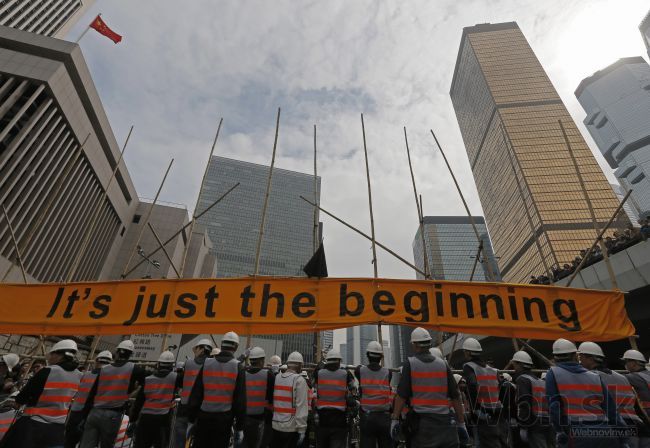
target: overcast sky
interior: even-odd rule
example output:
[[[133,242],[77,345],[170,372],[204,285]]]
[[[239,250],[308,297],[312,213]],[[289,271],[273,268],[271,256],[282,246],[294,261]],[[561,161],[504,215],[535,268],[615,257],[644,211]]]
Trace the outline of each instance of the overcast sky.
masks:
[[[407,125],[418,187],[423,196],[425,215],[465,214],[448,173],[434,149],[428,129],[433,128],[446,149],[475,214],[482,212],[448,92],[463,27],[479,23],[517,21],[611,180],[611,173],[581,124],[584,114],[572,93],[582,79],[621,57],[647,55],[637,26],[649,9],[648,0],[524,1],[390,1],[332,0],[326,1],[98,0],[67,38],[74,41],[97,13],[125,39],[118,45],[91,31],[80,43],[118,141],[124,140],[131,123],[136,126],[125,158],[140,197],[153,197],[170,157],[177,159],[161,199],[193,207],[219,116],[225,119],[216,154],[264,164],[270,164],[276,109],[282,107],[277,166],[312,173],[312,124],[318,125],[319,172],[322,176],[322,205],[362,229],[369,229],[360,114],[364,112],[372,178],[377,239],[410,260],[417,223],[401,126]],[[329,271],[331,276],[372,276],[370,244],[331,219],[323,218]],[[413,271],[380,250],[378,264],[380,277],[413,278]]]

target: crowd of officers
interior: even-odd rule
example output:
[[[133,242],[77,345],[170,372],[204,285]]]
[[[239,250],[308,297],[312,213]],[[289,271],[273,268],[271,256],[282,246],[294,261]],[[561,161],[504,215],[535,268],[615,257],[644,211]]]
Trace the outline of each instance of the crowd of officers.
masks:
[[[125,414],[129,417],[127,436],[135,448],[197,447],[306,448],[310,446],[344,448],[353,438],[351,434],[358,433],[361,448],[419,447],[573,447],[650,447],[650,374],[643,354],[631,349],[622,356],[627,373],[622,375],[606,368],[604,353],[596,343],[584,342],[578,347],[563,338],[553,344],[554,365],[541,378],[534,374],[531,356],[525,351],[516,352],[511,361],[515,375],[502,374],[483,359],[481,344],[474,338],[465,338],[462,347],[466,360],[461,374],[453,373],[426,329],[417,328],[410,334],[414,355],[395,373],[383,365],[383,348],[376,340],[369,343],[366,353],[368,362],[352,371],[342,368],[340,352],[331,349],[310,376],[303,368],[303,356],[297,352],[291,353],[281,367],[279,357],[273,355],[267,368],[265,351],[257,346],[247,351],[245,357],[235,358],[240,338],[232,331],[223,336],[220,349],[204,338],[193,349],[195,357],[178,366],[173,352],[162,352],[153,373],[129,360],[135,348],[130,340],[121,341],[114,355],[106,350],[97,356],[93,369],[78,371],[76,342],[64,339],[52,347],[45,366],[0,411],[0,447],[46,448],[50,447],[113,448]]]

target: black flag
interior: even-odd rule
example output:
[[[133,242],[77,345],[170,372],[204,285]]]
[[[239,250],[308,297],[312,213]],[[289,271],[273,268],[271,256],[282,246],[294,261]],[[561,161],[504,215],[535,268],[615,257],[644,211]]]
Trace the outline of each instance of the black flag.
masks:
[[[323,278],[328,277],[328,274],[324,246],[322,242],[321,242],[317,250],[310,259],[304,267],[303,270],[307,275],[309,277],[316,277]]]

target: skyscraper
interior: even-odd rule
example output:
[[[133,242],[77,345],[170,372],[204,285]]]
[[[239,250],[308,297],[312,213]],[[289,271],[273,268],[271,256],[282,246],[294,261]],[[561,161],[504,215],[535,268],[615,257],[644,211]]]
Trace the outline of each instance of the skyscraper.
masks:
[[[35,280],[45,282],[67,280],[72,273],[72,280],[98,280],[107,278],[138,203],[137,194],[123,160],[104,198],[104,192],[120,157],[120,147],[113,133],[78,45],[6,27],[0,27],[0,203],[5,206],[13,227],[27,273]],[[2,218],[0,222],[0,281],[21,280],[18,269],[12,268],[8,260],[15,261],[14,250],[6,220]],[[73,273],[73,266],[85,238],[89,243]],[[95,225],[91,222],[96,210],[100,210]],[[4,9],[15,2],[2,2]]]
[[[599,166],[533,51],[515,22],[495,24],[483,24],[464,28],[450,91],[451,97],[488,226],[502,276],[507,281],[526,281],[530,276],[545,273],[545,267],[570,262],[581,250],[590,246],[596,236],[587,202],[557,120],[562,121],[575,154],[597,222],[602,227],[615,211],[618,201]]]
[[[642,217],[650,215],[650,67],[642,57],[623,58],[583,80],[574,93],[587,114],[583,122],[610,166],[615,169],[614,173],[624,191],[632,190],[631,197],[626,203],[637,208],[637,213]]]
[[[639,26],[640,31],[645,45],[650,58],[650,10],[646,15],[642,21]]]
[[[63,38],[78,19],[82,16],[84,12],[95,0],[2,0],[0,4],[0,25],[6,26],[50,37]]]
[[[256,249],[269,170],[268,166],[215,156],[209,162],[208,172],[200,193],[198,211],[202,211],[238,181],[242,184],[220,203],[201,218],[198,222],[205,226],[213,243],[218,265],[217,277],[242,277],[254,274]],[[261,253],[259,275],[305,276],[302,269],[313,254],[313,241],[314,235],[313,208],[300,198],[300,194],[311,199],[314,195],[314,175],[274,168],[271,193],[268,206]],[[313,361],[314,339],[312,334],[283,335],[282,356],[283,360],[294,350],[301,351],[307,363]],[[317,194],[320,195],[320,177],[317,181]]]
[[[373,325],[365,325],[361,326],[350,327],[346,329],[346,338],[347,362],[350,364],[358,365],[366,362],[366,349],[369,342],[378,340],[377,335],[377,326]]]

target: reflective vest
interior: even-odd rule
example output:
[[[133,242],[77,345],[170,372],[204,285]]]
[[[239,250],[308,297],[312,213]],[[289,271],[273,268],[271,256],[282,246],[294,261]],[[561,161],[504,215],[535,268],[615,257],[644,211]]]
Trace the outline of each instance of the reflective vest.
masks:
[[[100,370],[97,381],[97,391],[94,402],[94,407],[98,408],[107,409],[119,408],[125,405],[129,398],[129,387],[132,374],[135,365],[131,362],[128,362],[119,367],[112,365],[105,366]]]
[[[200,364],[193,359],[186,361],[184,371],[183,381],[181,393],[181,404],[187,405],[189,400],[190,394],[200,370],[202,368],[202,364]]]
[[[296,413],[296,409],[294,395],[294,385],[300,375],[292,372],[279,373],[275,378],[273,398],[273,421],[280,422],[285,422],[290,421]]]
[[[115,441],[114,448],[120,448],[127,447],[131,445],[131,438],[125,434],[128,426],[129,421],[129,417],[126,415],[124,415],[119,428],[117,436]]]
[[[641,418],[636,413],[635,408],[636,396],[632,387],[626,377],[616,372],[607,373],[600,371],[596,372],[599,374],[608,391],[616,402],[618,413],[625,419],[632,420],[636,422],[642,422]]]
[[[365,366],[361,366],[360,371],[361,401],[360,401],[362,409],[366,411],[389,411],[391,402],[391,392],[389,378],[389,370],[383,367],[375,371]]]
[[[412,396],[410,399],[411,406],[416,413],[422,413],[449,414],[448,375],[447,366],[446,362],[439,358],[435,357],[433,361],[429,363],[424,362],[415,357],[409,357]]]
[[[318,371],[317,384],[317,409],[322,409],[327,408],[345,411],[346,407],[347,379],[348,374],[346,370],[340,369],[333,371],[326,369],[322,369]]]
[[[91,371],[86,371],[81,378],[78,390],[75,396],[71,406],[71,411],[82,411],[86,402],[91,389],[98,375],[98,373]]]
[[[606,418],[602,406],[604,402],[603,388],[600,377],[596,372],[573,373],[563,368],[556,366],[550,367],[554,375],[562,402],[562,411],[569,421],[573,423],[579,423],[580,421],[599,422],[605,421]]]
[[[530,374],[526,373],[521,375],[522,377],[527,378],[531,382],[532,396],[532,402],[531,411],[533,415],[539,418],[549,418],[548,401],[546,393],[545,381],[542,380]]]
[[[9,411],[0,413],[0,441],[1,441],[11,426],[16,416],[16,410],[11,410]]]
[[[633,375],[642,378],[646,384],[646,388],[642,390],[637,390],[637,394],[641,403],[641,405],[650,416],[650,371],[647,370],[631,373],[628,375]]]
[[[247,415],[259,415],[263,414],[265,409],[269,407],[269,404],[266,397],[267,384],[268,380],[268,371],[265,369],[261,369],[257,372],[253,373],[246,371],[246,395]]]
[[[231,410],[232,406],[233,398],[239,366],[239,362],[234,358],[224,362],[209,357],[205,362],[203,368],[203,379],[204,395],[200,410],[207,412],[227,412]]]
[[[145,401],[141,412],[142,414],[163,415],[167,414],[172,407],[174,402],[174,394],[177,376],[176,372],[171,372],[163,378],[152,375],[146,377],[144,388]]]
[[[497,370],[488,366],[484,367],[474,362],[469,362],[465,364],[471,367],[475,374],[478,385],[477,400],[479,405],[483,408],[489,410],[497,410],[502,408],[502,404],[499,400],[499,384]]]
[[[57,365],[51,365],[49,373],[45,385],[35,406],[29,406],[25,408],[24,415],[30,416],[35,420],[46,423],[63,424],[65,423],[71,402],[78,389],[82,375],[78,370],[67,371]]]

